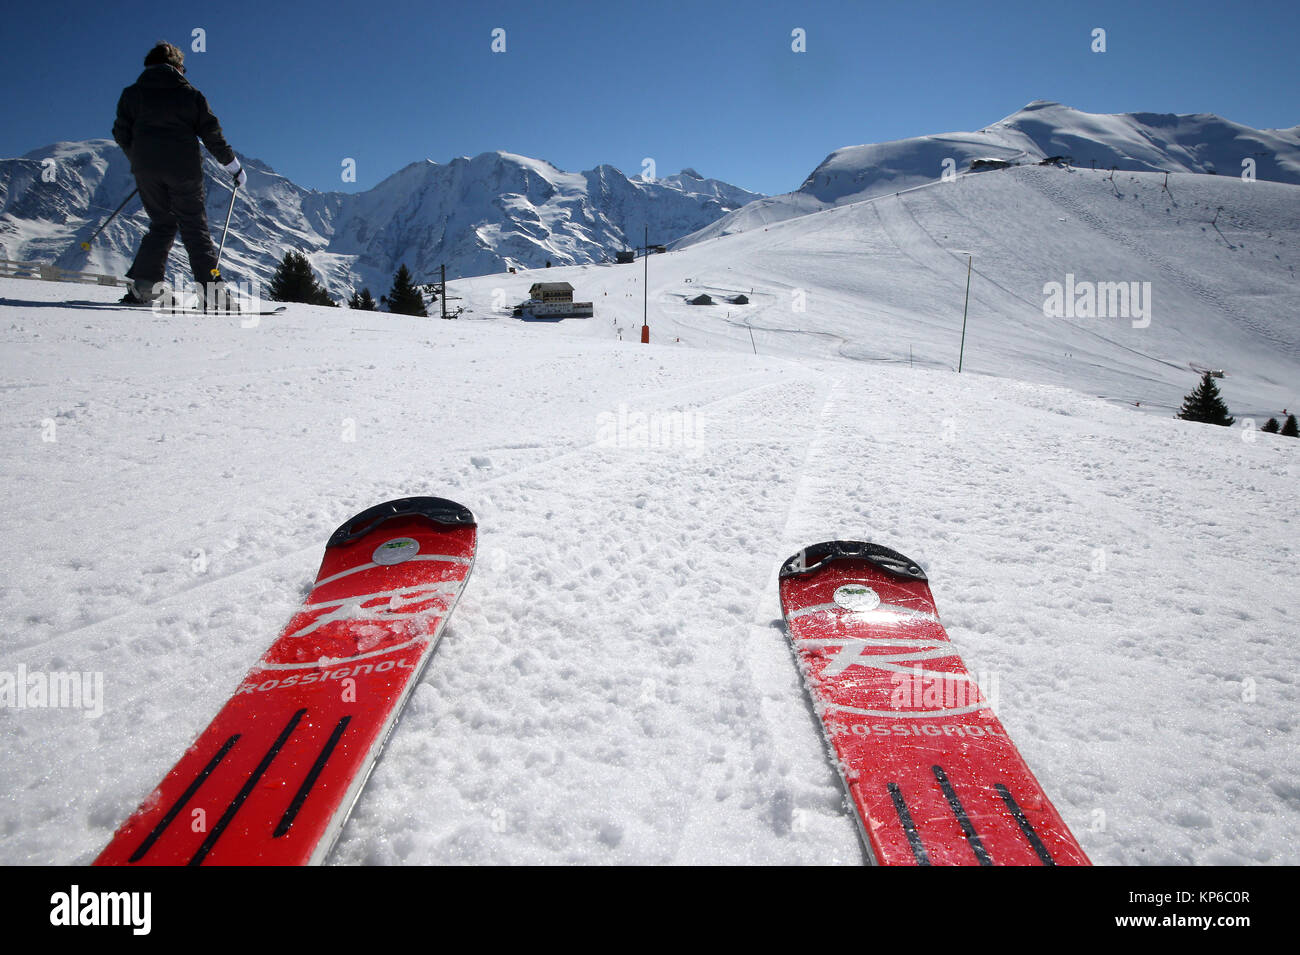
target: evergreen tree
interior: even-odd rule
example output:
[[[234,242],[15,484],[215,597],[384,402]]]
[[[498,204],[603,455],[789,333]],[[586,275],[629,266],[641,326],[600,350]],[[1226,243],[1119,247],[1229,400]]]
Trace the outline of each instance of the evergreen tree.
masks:
[[[328,293],[317,281],[306,256],[299,252],[291,250],[286,253],[272,280],[267,297],[274,301],[303,303],[334,306],[336,303],[330,298]]]
[[[348,307],[353,309],[373,311],[377,311],[377,306],[368,288],[363,288],[359,294],[354,291],[353,295],[348,299]]]
[[[1276,418],[1270,417],[1266,423],[1262,426],[1261,430],[1266,433],[1278,433],[1279,429],[1279,423]]]
[[[402,264],[393,279],[393,286],[387,296],[381,297],[381,301],[386,303],[389,311],[393,313],[427,317],[422,295],[419,289],[414,285],[409,271],[406,265]]]
[[[1235,419],[1228,415],[1228,410],[1210,373],[1206,372],[1197,388],[1185,398],[1177,417],[1182,419],[1225,426],[1231,426]]]
[[[1288,415],[1287,419],[1280,432],[1282,436],[1296,437],[1300,437],[1300,430],[1298,430],[1296,415],[1293,413]]]

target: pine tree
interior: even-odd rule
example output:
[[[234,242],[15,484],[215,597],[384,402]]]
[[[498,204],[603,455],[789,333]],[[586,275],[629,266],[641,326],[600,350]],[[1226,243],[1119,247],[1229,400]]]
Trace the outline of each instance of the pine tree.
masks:
[[[353,309],[373,311],[377,311],[377,306],[368,288],[363,288],[360,293],[354,292],[348,301],[348,307]]]
[[[409,271],[406,265],[402,264],[393,279],[393,286],[387,296],[381,297],[381,301],[387,304],[388,310],[392,313],[427,317],[422,294],[414,285]]]
[[[1300,429],[1298,429],[1296,415],[1293,413],[1288,415],[1285,423],[1282,427],[1280,434],[1284,436],[1295,437],[1300,437]]]
[[[317,282],[309,261],[303,253],[291,250],[287,253],[272,279],[268,295],[271,300],[283,302],[294,302],[332,306],[336,304],[329,296],[328,292]]]
[[[1225,426],[1231,426],[1235,419],[1228,415],[1228,409],[1221,396],[1211,374],[1206,372],[1197,388],[1185,398],[1177,417],[1182,419]]]
[[[1262,426],[1261,431],[1268,433],[1278,433],[1280,426],[1276,418],[1270,417],[1266,423]]]

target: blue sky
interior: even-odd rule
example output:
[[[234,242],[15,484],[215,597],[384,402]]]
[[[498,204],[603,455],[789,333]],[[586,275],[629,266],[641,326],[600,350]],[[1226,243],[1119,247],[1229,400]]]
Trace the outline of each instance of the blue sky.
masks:
[[[410,162],[503,150],[541,158],[574,172],[606,162],[636,176],[650,157],[659,176],[687,167],[767,194],[792,190],[831,151],[841,146],[988,126],[1035,99],[1055,100],[1092,112],[1211,112],[1263,129],[1300,124],[1299,4],[1292,2],[1088,2],[1000,0],[951,2],[712,2],[544,0],[540,2],[364,3],[321,0],[299,5],[242,2],[52,3],[11,4],[4,18],[6,63],[0,157],[18,156],[52,142],[109,136],[117,96],[138,74],[144,53],[160,37],[190,51],[194,29],[205,30],[206,51],[186,54],[189,77],[206,94],[234,147],[308,187],[352,191],[369,188]],[[1106,53],[1090,51],[1095,28],[1106,30]],[[357,182],[341,181],[342,162],[356,160]],[[806,53],[792,51],[794,29],[806,31]],[[492,52],[493,30],[505,30],[505,53]]]

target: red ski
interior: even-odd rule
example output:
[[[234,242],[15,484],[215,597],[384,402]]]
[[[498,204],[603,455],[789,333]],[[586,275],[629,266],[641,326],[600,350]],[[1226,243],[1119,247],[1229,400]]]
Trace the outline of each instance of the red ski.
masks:
[[[322,863],[336,839],[408,697],[428,661],[470,573],[475,555],[476,525],[469,509],[439,498],[409,498],[371,507],[344,524],[329,539],[314,589],[260,662],[250,671],[227,704],[97,858],[96,865],[294,865]]]
[[[1027,865],[1090,864],[1088,859],[1029,769],[952,646],[940,622],[924,571],[903,555],[872,543],[836,541],[811,546],[787,560],[780,571],[780,592],[788,633],[857,817],[865,846],[873,862],[883,865]]]

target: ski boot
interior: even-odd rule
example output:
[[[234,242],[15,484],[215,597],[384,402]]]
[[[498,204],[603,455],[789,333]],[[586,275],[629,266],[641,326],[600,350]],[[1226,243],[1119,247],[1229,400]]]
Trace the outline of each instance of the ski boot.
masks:
[[[148,305],[157,300],[158,295],[155,289],[156,283],[144,280],[129,280],[125,295],[120,299],[120,303],[132,305]]]

